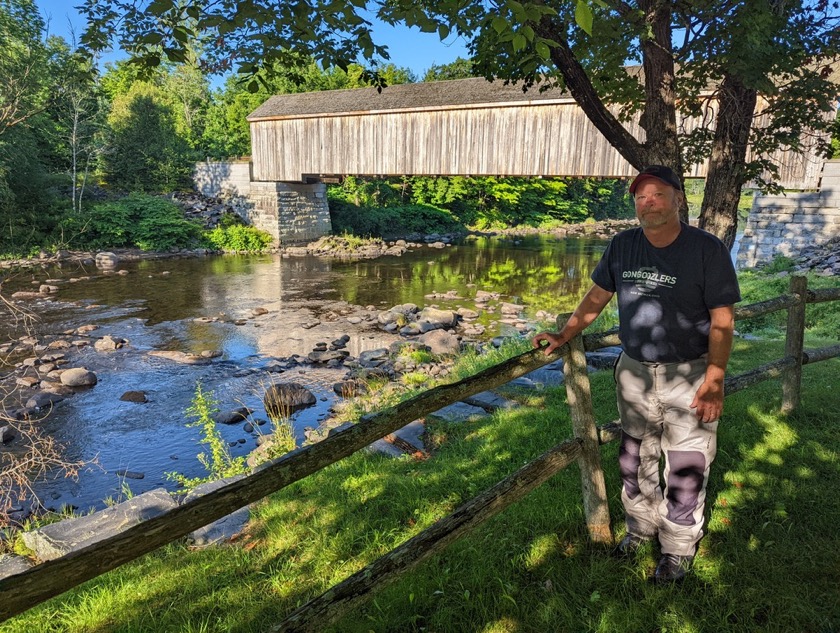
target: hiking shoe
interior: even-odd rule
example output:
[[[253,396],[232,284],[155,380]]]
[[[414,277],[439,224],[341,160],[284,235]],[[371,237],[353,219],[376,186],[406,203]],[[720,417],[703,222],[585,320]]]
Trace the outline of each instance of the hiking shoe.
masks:
[[[672,554],[663,554],[659,561],[654,574],[654,582],[658,584],[669,584],[678,582],[684,579],[690,570],[693,562],[693,556],[684,556]]]
[[[621,541],[612,551],[612,556],[621,559],[629,559],[646,543],[651,540],[631,533],[627,533]]]

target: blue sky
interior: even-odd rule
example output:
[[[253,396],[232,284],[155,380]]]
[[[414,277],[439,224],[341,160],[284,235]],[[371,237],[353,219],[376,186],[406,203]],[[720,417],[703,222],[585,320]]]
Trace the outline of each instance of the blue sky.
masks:
[[[458,57],[467,57],[464,39],[451,37],[443,44],[436,34],[421,33],[418,29],[396,28],[379,22],[375,27],[374,35],[377,42],[387,46],[391,56],[390,61],[400,67],[406,67],[412,70],[420,80],[426,70],[434,64],[444,64],[453,61]],[[49,30],[51,34],[58,35],[70,40],[70,24],[79,38],[84,28],[84,22],[75,9],[76,0],[35,0],[42,14],[49,22]],[[112,61],[120,56],[116,52],[113,56],[106,56],[105,61]]]

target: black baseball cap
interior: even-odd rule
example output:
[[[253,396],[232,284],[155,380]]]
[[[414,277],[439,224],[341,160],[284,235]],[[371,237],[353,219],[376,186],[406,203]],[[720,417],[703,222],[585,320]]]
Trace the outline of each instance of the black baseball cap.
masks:
[[[682,191],[682,186],[679,178],[673,170],[663,165],[651,165],[646,168],[637,175],[630,185],[629,192],[633,195],[638,185],[645,180],[650,178],[654,178],[672,187],[678,191]]]

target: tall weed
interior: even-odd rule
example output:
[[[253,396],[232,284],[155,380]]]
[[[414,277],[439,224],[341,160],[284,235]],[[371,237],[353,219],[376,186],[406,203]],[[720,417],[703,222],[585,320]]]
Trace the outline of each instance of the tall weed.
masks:
[[[216,423],[213,416],[219,411],[213,392],[205,392],[200,382],[196,384],[196,389],[191,405],[186,411],[187,416],[194,419],[186,426],[200,428],[202,433],[200,443],[208,446],[210,453],[200,453],[197,458],[207,472],[207,476],[191,478],[176,472],[166,472],[166,478],[179,484],[181,491],[188,491],[201,484],[246,473],[248,469],[245,457],[232,457],[224,440],[216,427]]]

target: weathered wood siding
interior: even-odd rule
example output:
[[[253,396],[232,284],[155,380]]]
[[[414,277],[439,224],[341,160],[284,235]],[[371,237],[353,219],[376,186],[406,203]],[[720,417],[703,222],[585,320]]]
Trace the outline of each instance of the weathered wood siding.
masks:
[[[254,180],[300,180],[306,175],[440,175],[583,176],[592,174],[629,176],[636,171],[606,142],[573,101],[563,102],[445,109],[350,114],[335,116],[284,118],[251,122]],[[643,137],[644,132],[638,127],[633,132]]]
[[[252,145],[253,179],[259,181],[302,181],[309,177],[355,175],[382,176],[423,175],[589,176],[629,177],[637,173],[603,137],[571,98],[486,104],[440,106],[424,109],[421,104],[411,108],[316,114],[312,113],[250,118]],[[786,188],[807,189],[817,187],[822,160],[811,153],[804,155],[779,153],[776,157],[782,168],[780,183]],[[713,120],[714,107],[712,102],[705,117],[682,119],[679,130],[686,133]],[[686,177],[705,177],[706,164],[692,165],[686,172]],[[625,124],[636,138],[644,140],[645,134],[636,119]]]

